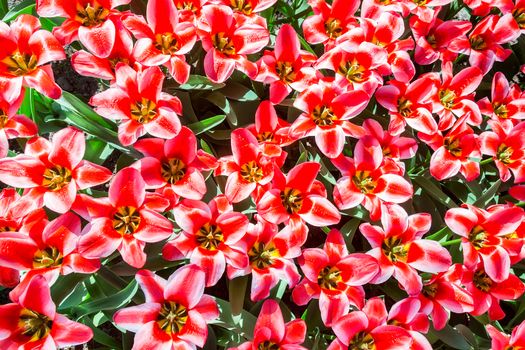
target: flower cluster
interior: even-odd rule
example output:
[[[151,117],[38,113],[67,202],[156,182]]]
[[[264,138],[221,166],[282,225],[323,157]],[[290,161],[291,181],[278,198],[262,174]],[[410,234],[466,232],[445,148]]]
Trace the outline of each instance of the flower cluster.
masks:
[[[525,69],[521,34],[525,31],[525,1],[306,0],[36,0],[35,12],[0,21],[0,182],[8,186],[0,192],[0,286],[8,288],[11,302],[0,306],[0,349],[58,349],[91,341],[113,347],[116,342],[98,326],[106,323],[117,333],[124,330],[136,333],[131,348],[189,350],[207,346],[241,350],[358,349],[432,349],[437,344],[436,331],[459,336],[459,323],[478,322],[463,341],[492,343],[492,350],[525,348],[524,298],[525,209],[525,96],[521,82]],[[67,60],[77,73],[102,82],[86,104],[61,90],[54,78],[52,61]]]

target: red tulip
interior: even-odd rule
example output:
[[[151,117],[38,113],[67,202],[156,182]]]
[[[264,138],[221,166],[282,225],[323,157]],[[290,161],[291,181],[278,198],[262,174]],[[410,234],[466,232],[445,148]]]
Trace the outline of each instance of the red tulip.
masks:
[[[364,291],[362,286],[369,282],[377,275],[379,268],[377,260],[369,255],[360,253],[349,254],[343,237],[338,230],[333,229],[327,236],[323,249],[313,248],[305,249],[299,262],[305,278],[293,289],[292,300],[299,305],[306,305],[312,298],[319,299],[319,306],[322,320],[327,327],[331,327],[337,320],[347,313],[351,305],[361,308],[364,306]]]
[[[362,311],[354,311],[342,317],[334,324],[332,328],[337,337],[330,345],[327,349],[332,350],[360,349],[367,348],[377,349],[400,350],[410,349],[413,342],[413,340],[409,332],[403,328],[393,325],[387,325],[386,321],[388,316],[383,300],[378,298],[369,299]]]
[[[380,123],[373,119],[366,119],[362,125],[367,135],[371,135],[378,141],[381,146],[383,155],[386,158],[390,158],[396,160],[405,159],[409,159],[415,156],[418,146],[416,140],[408,137],[395,136],[388,130],[383,130],[383,129]]]
[[[195,346],[203,347],[208,335],[207,322],[217,318],[219,314],[216,302],[211,296],[204,294],[205,282],[205,273],[196,265],[191,264],[178,269],[166,280],[147,270],[140,270],[135,277],[144,293],[146,298],[146,303],[121,309],[114,314],[113,319],[117,325],[129,331],[136,333],[132,350],[153,349],[175,349],[188,350],[195,349]]]
[[[506,181],[510,179],[511,175],[511,170],[514,175],[514,181],[517,183],[525,181],[525,122],[522,122],[513,127],[511,124],[500,124],[492,120],[488,122],[493,131],[489,131],[483,132],[480,136],[481,152],[490,156],[494,159],[495,164],[498,169],[501,180]]]
[[[231,140],[233,156],[222,157],[219,161],[219,167],[215,170],[215,175],[227,175],[228,177],[225,187],[225,194],[229,201],[233,203],[239,202],[247,198],[256,191],[257,187],[266,185],[272,180],[274,163],[260,151],[257,139],[246,129],[240,128],[232,131]]]
[[[475,92],[483,77],[481,71],[476,67],[469,67],[462,70],[453,77],[453,69],[452,62],[448,62],[442,65],[441,79],[438,74],[434,74],[435,78],[434,81],[438,90],[433,97],[433,113],[438,113],[440,120],[438,125],[440,130],[446,130],[453,126],[456,120],[456,116],[461,117],[466,114],[470,114],[466,121],[468,124],[476,126],[480,125],[482,121],[481,113],[478,106],[473,100]]]
[[[84,50],[80,50],[73,53],[71,57],[71,64],[75,71],[81,75],[110,81],[114,84],[116,77],[116,67],[118,63],[123,63],[131,66],[135,66],[135,59],[132,54],[133,46],[133,41],[131,35],[120,20],[114,22],[116,31],[115,36],[115,41],[112,49],[110,53],[107,57],[102,58]]]
[[[20,200],[20,196],[14,188],[5,188],[0,193],[0,240],[11,235],[11,233],[16,232],[22,234],[28,239],[34,230],[37,234],[42,231],[47,219],[46,212],[42,209],[38,209],[33,212],[29,206],[19,205]],[[16,287],[20,280],[20,275],[19,270],[4,266],[0,266],[0,286],[11,288]],[[12,253],[11,250],[6,253]]]
[[[25,188],[26,192],[21,200],[33,209],[40,208],[44,205],[48,208],[58,213],[65,213],[70,209],[77,195],[77,191],[88,188],[107,182],[111,176],[111,172],[103,167],[82,159],[85,151],[85,135],[80,131],[69,126],[53,135],[51,142],[41,137],[32,138],[26,145],[25,154],[9,158],[0,159],[0,181],[17,188]]]
[[[11,94],[10,87],[13,83],[10,78],[0,77],[0,158],[4,158],[8,155],[9,147],[8,140],[18,138],[26,138],[36,136],[38,129],[37,125],[32,120],[25,116],[17,114],[24,98],[24,93],[23,89],[18,92],[20,93]]]
[[[246,233],[237,245],[242,246],[242,250],[247,252],[249,260],[249,265],[243,269],[236,268],[231,265],[228,266],[228,278],[232,279],[238,276],[243,276],[251,273],[252,277],[250,297],[252,301],[258,301],[267,298],[270,294],[270,290],[277,285],[280,281],[285,281],[291,289],[296,285],[300,278],[293,260],[296,257],[300,255],[300,242],[297,237],[291,237],[283,230],[279,232],[277,226],[257,217],[257,224],[249,226]]]
[[[491,98],[486,97],[477,102],[482,113],[489,116],[494,120],[505,124],[514,123],[514,124],[525,118],[525,96],[521,97],[523,93],[517,84],[510,85],[504,74],[500,72],[496,72],[492,81]]]
[[[409,23],[416,42],[414,57],[415,62],[421,65],[427,65],[433,63],[439,59],[444,63],[452,61],[457,57],[457,53],[450,51],[449,45],[452,40],[459,38],[466,38],[466,34],[472,28],[472,24],[468,21],[457,21],[453,20],[443,21],[438,17],[439,11],[435,11],[431,21],[424,21],[415,16],[410,17]]]
[[[506,334],[498,330],[490,324],[486,326],[487,333],[491,336],[492,340],[491,345],[491,349],[495,350],[518,349],[524,347],[525,347],[525,320],[513,329],[511,335]]]
[[[77,243],[80,236],[81,227],[80,220],[75,214],[69,212],[48,223],[44,218],[45,227],[41,230],[32,230],[28,236],[23,233],[13,233],[0,235],[0,248],[4,253],[0,257],[0,261],[3,266],[23,271],[27,271],[20,283],[11,293],[13,297],[21,294],[34,275],[41,275],[45,277],[49,284],[53,284],[59,276],[71,273],[83,273],[88,274],[96,272],[100,266],[100,262],[96,260],[86,259],[77,252]]]
[[[261,147],[264,154],[269,157],[276,158],[276,164],[281,168],[286,158],[287,153],[280,148],[290,144],[294,141],[289,136],[289,123],[283,119],[279,118],[273,105],[270,101],[266,100],[260,103],[255,115],[255,123],[247,126],[246,129],[250,131],[257,139]]]
[[[430,174],[440,181],[455,176],[459,171],[469,182],[478,177],[480,173],[479,163],[472,158],[481,158],[479,141],[479,137],[466,122],[469,117],[468,113],[456,121],[452,127],[445,136],[441,132],[430,134],[418,133],[420,139],[428,144],[434,151],[430,163]]]
[[[483,264],[479,264],[474,270],[465,270],[462,282],[468,291],[472,294],[474,303],[474,310],[470,313],[474,316],[481,315],[488,311],[488,314],[491,320],[498,320],[504,318],[505,314],[500,305],[500,300],[517,300],[525,291],[525,285],[515,274],[509,274],[505,280],[498,282],[491,279],[483,269]]]
[[[462,237],[462,246],[465,266],[470,269],[474,269],[480,261],[482,261],[484,269],[488,276],[496,282],[500,282],[508,278],[511,263],[509,253],[502,245],[502,241],[504,236],[513,234],[523,221],[524,215],[523,209],[515,206],[501,207],[491,211],[486,211],[471,205],[466,205],[462,208],[453,208],[448,210],[445,216],[445,221],[452,231]]]
[[[217,159],[201,150],[197,150],[197,139],[191,130],[186,127],[182,127],[178,135],[171,139],[165,141],[157,138],[144,138],[136,142],[134,147],[146,156],[137,162],[137,166],[148,188],[156,189],[161,192],[165,189],[169,189],[179,196],[191,199],[200,200],[207,191],[204,177],[201,171],[210,170],[216,167]]]
[[[386,108],[390,113],[390,122],[389,129],[393,135],[398,135],[404,131],[407,124],[415,130],[432,135],[437,131],[438,127],[431,112],[431,108],[430,99],[435,88],[430,76],[423,76],[408,85],[395,80],[390,80],[388,85],[380,87],[377,91],[375,96],[379,104]]]
[[[343,150],[346,136],[358,137],[364,134],[363,129],[347,120],[355,117],[365,109],[371,97],[366,92],[359,90],[346,91],[339,86],[336,82],[330,82],[320,81],[316,84],[311,86],[300,94],[298,98],[294,101],[294,107],[304,112],[294,122],[290,127],[289,133],[292,138],[297,139],[311,136],[315,136],[315,140],[317,145],[323,154],[330,158],[334,158],[340,155]]]
[[[415,298],[410,297],[393,304],[389,312],[387,323],[401,327],[407,330],[413,339],[413,343],[411,349],[418,350],[432,350],[432,346],[424,335],[429,331],[429,322],[428,315],[420,311],[421,304],[419,300]]]
[[[383,156],[383,151],[378,140],[370,136],[364,136],[357,142],[354,152],[354,159],[342,156],[332,160],[343,176],[338,180],[334,190],[334,201],[339,209],[343,210],[355,207],[362,203],[369,212],[372,220],[378,220],[381,214],[382,206],[386,203],[402,203],[410,199],[413,193],[412,185],[402,176],[404,171],[396,162]]]
[[[0,75],[11,80],[13,85],[17,86],[19,91],[21,85],[32,88],[52,99],[60,98],[62,92],[61,88],[55,83],[52,69],[50,63],[53,61],[64,60],[66,56],[62,47],[58,41],[50,32],[41,29],[41,25],[39,19],[30,15],[22,14],[9,26],[5,23],[0,21],[0,38],[2,42],[0,49]]]
[[[273,187],[264,194],[257,204],[257,212],[266,220],[273,224],[288,223],[288,229],[293,230],[300,230],[302,233],[301,244],[306,240],[307,228],[304,222],[318,227],[336,224],[340,219],[340,215],[338,211],[330,201],[326,198],[326,191],[323,185],[315,181],[315,179],[320,169],[320,164],[315,162],[306,162],[298,165],[289,171],[286,177],[281,173],[277,171],[274,174]]]
[[[179,133],[181,126],[178,115],[182,114],[182,108],[180,99],[161,91],[165,77],[160,68],[156,67],[150,67],[138,72],[121,63],[117,66],[116,75],[116,85],[92,97],[90,102],[102,116],[109,119],[120,120],[118,137],[121,143],[126,146],[135,143],[137,139],[147,133],[158,138],[169,139],[174,137]]]
[[[508,58],[512,51],[504,48],[501,45],[515,40],[520,34],[520,29],[513,16],[509,13],[501,17],[497,15],[490,15],[482,19],[469,34],[468,38],[461,37],[451,41],[449,48],[451,51],[468,55],[470,65],[477,67],[485,74],[491,69],[495,61],[503,61]]]
[[[0,305],[0,349],[47,349],[51,350],[83,344],[91,340],[93,333],[90,328],[80,323],[75,322],[56,312],[56,307],[51,298],[50,290],[45,278],[41,276],[34,276],[17,298],[11,298],[12,303]]]
[[[335,45],[335,40],[352,28],[357,22],[354,15],[359,6],[359,1],[349,0],[335,0],[330,4],[324,0],[309,0],[308,3],[312,8],[314,15],[306,18],[302,25],[305,38],[309,43],[314,44],[324,43],[325,47],[330,48]]]
[[[474,302],[471,294],[466,290],[461,287],[462,273],[463,273],[461,264],[454,265],[446,272],[431,276],[431,278],[424,282],[422,291],[417,297],[421,303],[421,310],[424,314],[431,315],[434,327],[437,331],[443,329],[447,324],[451,311],[457,313],[465,313],[473,311],[474,307]]]
[[[153,243],[161,241],[169,237],[173,231],[171,222],[156,211],[163,211],[168,205],[167,200],[163,199],[151,204],[151,196],[147,196],[145,189],[146,185],[138,170],[129,167],[121,170],[116,174],[110,185],[108,198],[92,198],[86,195],[80,195],[78,200],[75,204],[74,210],[90,222],[78,243],[78,250],[81,255],[87,258],[96,258],[107,257],[118,249],[125,262],[136,268],[143,267],[147,259],[144,249],[146,243]]]
[[[185,199],[173,210],[176,222],[183,231],[177,238],[167,243],[163,250],[163,256],[168,260],[175,260],[188,257],[192,263],[202,267],[206,275],[206,287],[215,285],[224,273],[227,263],[236,268],[245,269],[249,262],[246,252],[239,245],[239,240],[245,235],[248,224],[248,218],[243,214],[232,211],[231,205],[222,206],[223,198],[217,197],[208,204],[198,201]]]
[[[37,0],[37,12],[40,17],[64,17],[65,20],[62,25],[54,28],[53,33],[61,42],[64,46],[78,39],[87,49],[98,57],[105,58],[109,56],[115,43],[116,29],[114,21],[119,20],[123,14],[115,8],[119,6],[129,4],[132,0]]]
[[[231,8],[223,5],[210,5],[204,7],[202,10],[203,19],[198,30],[206,55],[204,59],[204,67],[207,77],[214,82],[219,83],[223,82],[230,77],[234,70],[237,69],[247,74],[250,78],[254,78],[257,73],[257,68],[255,64],[247,59],[247,55],[258,52],[268,43],[269,37],[269,33],[265,26],[259,23],[247,20],[240,15],[235,16]]]
[[[147,4],[147,22],[140,16],[135,15],[126,17],[123,21],[125,25],[133,34],[137,39],[133,52],[134,57],[142,64],[146,66],[157,66],[162,65],[166,66],[173,78],[180,84],[184,83],[189,79],[190,66],[186,61],[184,55],[188,53],[193,47],[197,38],[195,29],[192,23],[187,21],[185,22],[178,20],[178,11],[173,0],[150,0]]]
[[[292,26],[288,24],[284,24],[280,29],[277,35],[275,44],[274,51],[265,51],[263,56],[257,63],[259,72],[255,80],[270,84],[270,100],[272,103],[279,104],[289,95],[292,89],[300,92],[307,88],[310,84],[317,80],[319,74],[311,65],[316,59],[314,54],[300,50],[300,42],[295,31]]]
[[[306,350],[306,348],[299,345],[304,342],[306,334],[306,325],[304,321],[300,319],[296,319],[284,324],[283,316],[278,303],[272,299],[268,299],[263,304],[259,316],[255,325],[253,341],[246,342],[237,347],[232,348],[229,350],[248,350],[273,349]]]
[[[452,262],[449,252],[436,241],[422,239],[423,235],[428,231],[431,225],[431,218],[429,214],[421,213],[408,216],[405,210],[397,205],[392,205],[385,208],[382,213],[381,220],[383,228],[365,223],[361,224],[360,230],[373,248],[368,253],[378,260],[381,270],[373,282],[381,284],[393,275],[410,296],[419,293],[422,287],[422,280],[415,270],[432,273],[437,273],[447,271]]]

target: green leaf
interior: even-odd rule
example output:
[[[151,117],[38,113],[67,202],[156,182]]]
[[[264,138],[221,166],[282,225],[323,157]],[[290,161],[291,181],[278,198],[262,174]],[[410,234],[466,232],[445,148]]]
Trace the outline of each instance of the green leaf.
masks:
[[[197,135],[198,135],[207,131],[222,123],[225,119],[227,115],[218,115],[204,120],[193,123],[187,126],[189,128]]]
[[[244,102],[247,101],[255,101],[259,99],[256,93],[247,87],[239,83],[234,81],[230,81],[225,87],[220,90],[221,93],[228,98],[238,101]]]
[[[230,303],[233,315],[238,315],[243,311],[244,301],[248,283],[248,276],[241,276],[233,279],[229,281],[228,287]]]
[[[93,340],[98,343],[106,346],[110,348],[111,349],[116,349],[118,350],[122,349],[121,345],[117,342],[115,341],[113,337],[102,331],[99,327],[95,327],[94,323],[90,317],[85,317],[84,320],[85,324],[92,328],[93,332]]]
[[[216,90],[224,87],[226,85],[223,83],[214,83],[210,81],[207,77],[198,75],[190,75],[188,81],[184,84],[178,86],[178,89],[187,90]]]
[[[412,180],[432,197],[449,208],[457,207],[456,203],[447,195],[441,191],[438,186],[428,179],[422,176],[417,176]]]
[[[256,317],[250,313],[244,310],[242,310],[241,314],[237,316],[234,316],[232,311],[231,304],[228,302],[219,298],[215,298],[220,312],[219,318],[209,322],[209,324],[213,324],[226,329],[237,332],[241,336],[249,340],[253,338],[253,333],[256,321]]]
[[[59,110],[61,109],[66,122],[110,144],[115,148],[137,159],[141,157],[140,153],[133,149],[128,148],[121,145],[118,139],[117,129],[116,124],[105,119],[99,115],[89,106],[75,96],[69,93],[64,91],[60,99],[56,100]]]
[[[110,296],[100,299],[81,304],[71,309],[79,315],[83,316],[95,313],[104,310],[116,310],[127,305],[131,300],[138,290],[138,284],[136,280],[132,280],[124,289]]]
[[[438,331],[432,328],[429,331],[429,335],[437,337],[441,341],[454,349],[465,350],[470,350],[471,346],[460,332],[448,325],[443,329]]]
[[[26,0],[24,1],[23,1],[19,4],[15,6],[8,12],[4,15],[2,21],[8,23],[14,20],[23,14],[33,14],[33,11],[36,6],[35,1],[33,0]]]
[[[0,17],[2,17],[3,18],[8,11],[8,7],[7,0],[0,0]]]
[[[499,188],[501,184],[501,180],[499,178],[485,193],[474,202],[474,206],[480,207],[483,208],[489,204],[494,198],[495,194],[498,193]]]

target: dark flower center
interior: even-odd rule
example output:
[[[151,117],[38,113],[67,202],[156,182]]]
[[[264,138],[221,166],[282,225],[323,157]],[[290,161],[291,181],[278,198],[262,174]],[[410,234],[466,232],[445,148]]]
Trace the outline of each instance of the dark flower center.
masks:
[[[260,269],[264,269],[273,265],[275,258],[280,256],[279,252],[273,243],[256,242],[248,252],[248,255],[251,266]]]
[[[525,29],[525,8],[515,8],[512,12],[512,14],[515,20],[518,24],[520,28],[521,29]]]
[[[473,282],[476,288],[486,293],[489,292],[492,286],[493,282],[493,280],[488,276],[484,270],[479,270],[474,273],[473,280]]]
[[[50,333],[53,323],[53,321],[47,316],[31,310],[25,308],[21,310],[19,318],[19,326],[22,330],[22,334],[30,338],[28,342],[34,342],[39,340],[45,337]]]
[[[456,96],[455,92],[448,89],[444,90],[439,90],[439,96],[441,104],[443,105],[445,109],[451,109],[456,105],[455,101],[457,96]]]
[[[264,131],[266,132],[259,133],[257,136],[257,140],[260,142],[270,142],[274,141],[274,133],[270,131]]]
[[[257,350],[279,350],[280,348],[280,346],[279,345],[268,340],[266,340],[258,344]]]
[[[422,291],[423,295],[431,299],[434,298],[437,293],[438,289],[438,287],[437,283],[431,283],[433,284],[425,285],[423,286]]]
[[[486,43],[484,38],[480,35],[475,35],[471,37],[470,36],[469,40],[472,49],[477,50],[482,50],[487,48],[487,43]]]
[[[320,271],[317,279],[318,285],[322,288],[329,290],[338,290],[338,284],[342,281],[341,272],[337,267],[327,266]]]
[[[187,171],[186,166],[182,161],[176,158],[173,158],[166,161],[161,164],[161,175],[165,181],[171,184],[175,184],[179,182],[179,181],[183,179]]]
[[[51,246],[41,250],[37,250],[33,258],[33,269],[47,268],[61,265],[63,260],[63,256],[61,252],[55,247]]]
[[[207,250],[213,251],[217,250],[219,246],[224,240],[224,236],[221,229],[218,226],[207,223],[202,226],[196,234],[196,240],[199,245],[203,248]]]
[[[498,147],[497,152],[497,159],[503,163],[506,164],[511,164],[515,162],[515,159],[511,159],[512,156],[514,152],[514,148],[504,145],[506,144],[502,144]]]
[[[353,61],[342,62],[338,69],[338,73],[346,77],[348,81],[359,83],[365,81],[364,74],[366,69],[354,59]]]
[[[410,117],[413,112],[412,109],[412,105],[413,105],[411,101],[401,96],[398,100],[398,112],[404,117]]]
[[[15,51],[12,55],[6,57],[2,61],[7,67],[9,73],[15,76],[22,76],[30,73],[34,71],[37,67],[38,59],[36,55],[27,53],[20,53],[19,51]]]
[[[468,240],[476,250],[478,250],[484,247],[487,240],[487,234],[486,232],[481,226],[477,225],[470,232],[468,236]]]
[[[341,36],[343,32],[343,29],[341,25],[341,20],[333,18],[329,18],[325,23],[324,25],[326,33],[330,39],[335,39]]]
[[[131,104],[131,119],[141,124],[145,124],[148,123],[157,117],[158,113],[156,107],[156,103],[143,97],[141,100]]]
[[[179,49],[179,46],[176,35],[173,33],[165,33],[161,34],[156,34],[155,37],[156,42],[155,47],[165,55],[172,55],[176,54]]]
[[[284,62],[280,61],[276,63],[276,70],[278,77],[279,75],[280,80],[288,84],[294,82],[296,78],[296,74],[294,70],[294,68],[291,62]]]
[[[251,183],[260,181],[264,176],[263,170],[256,161],[249,161],[241,166],[240,168],[240,172],[241,176],[246,182],[250,182]]]
[[[407,258],[408,250],[408,246],[402,243],[402,240],[398,237],[389,237],[383,241],[382,246],[382,250],[385,255],[391,262],[395,262],[400,261],[405,262]]]
[[[246,15],[251,15],[253,11],[253,6],[251,2],[251,0],[230,0],[231,7],[236,10]]]
[[[46,188],[51,191],[57,191],[61,189],[70,183],[72,178],[72,172],[67,168],[63,167],[59,165],[54,165],[54,166],[45,170],[43,176],[42,186]]]
[[[161,309],[157,318],[157,323],[162,330],[169,334],[176,334],[180,332],[183,328],[187,322],[188,318],[188,313],[187,308],[175,302],[171,301],[165,301],[163,304]]]
[[[334,113],[330,107],[324,106],[319,106],[315,107],[312,113],[312,118],[315,124],[319,126],[330,126],[334,124],[334,122],[338,120],[337,116]]]
[[[445,149],[449,151],[450,154],[456,157],[461,157],[462,153],[462,150],[459,138],[447,137],[444,140],[444,145]]]
[[[110,14],[110,10],[105,8],[98,3],[98,1],[93,1],[93,3],[89,3],[83,8],[79,1],[77,5],[77,15],[75,19],[79,22],[84,26],[88,27],[95,26],[105,21]]]
[[[129,235],[134,233],[138,228],[141,222],[141,218],[139,212],[136,207],[128,206],[118,207],[114,214],[112,222],[115,230],[122,235]]]
[[[496,115],[500,118],[504,119],[508,118],[508,110],[505,104],[499,103],[500,102],[496,102],[492,104],[494,113]]]
[[[291,188],[286,188],[280,195],[282,203],[286,211],[290,214],[295,214],[301,209],[303,202],[302,194],[299,190]]]
[[[219,32],[221,33],[217,33],[212,36],[212,41],[213,45],[216,49],[222,53],[227,56],[232,56],[236,55],[236,50],[232,40],[223,32]]]
[[[352,178],[352,180],[354,184],[362,193],[367,194],[373,193],[377,185],[376,181],[370,176],[370,171],[357,170]]]
[[[350,342],[348,349],[355,350],[375,350],[376,348],[373,337],[368,333],[364,331],[361,331],[354,336]]]

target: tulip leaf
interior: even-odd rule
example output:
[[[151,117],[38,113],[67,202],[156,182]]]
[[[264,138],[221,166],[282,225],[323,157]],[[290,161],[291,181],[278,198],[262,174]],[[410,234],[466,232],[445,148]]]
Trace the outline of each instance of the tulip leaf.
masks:
[[[482,196],[477,199],[474,203],[474,206],[480,207],[482,208],[488,205],[494,198],[494,197],[498,191],[501,184],[501,180],[499,179],[495,182],[494,182],[490,188],[484,192]]]
[[[220,313],[219,317],[215,320],[209,322],[209,324],[213,324],[218,326],[235,332],[247,339],[252,339],[256,321],[256,317],[250,313],[244,310],[238,316],[234,316],[232,311],[231,304],[228,302],[219,298],[215,298],[219,309]]]
[[[87,315],[84,319],[84,323],[88,326],[93,330],[93,340],[98,343],[106,346],[112,349],[118,350],[122,349],[121,345],[111,336],[106,333],[97,327],[95,325],[92,319]]]
[[[436,185],[428,179],[422,176],[417,176],[412,180],[432,197],[449,208],[457,207],[457,204],[448,196]]]
[[[83,303],[77,306],[72,308],[73,311],[82,316],[92,314],[104,310],[110,310],[115,311],[123,307],[129,303],[138,290],[138,284],[136,280],[132,280],[127,287],[116,293],[107,297]]]
[[[248,276],[239,276],[229,281],[228,287],[230,303],[233,315],[239,315],[243,309],[244,301],[248,283]]]
[[[3,18],[8,11],[9,11],[8,8],[7,0],[0,0],[0,16]]]
[[[35,10],[36,5],[34,0],[25,0],[15,6],[8,12],[3,16],[2,21],[8,23],[14,20],[23,14],[33,14],[34,8]]]
[[[207,131],[222,123],[225,119],[227,115],[216,115],[216,116],[209,118],[193,123],[187,126],[196,134],[197,135],[198,135]]]
[[[224,87],[226,85],[223,83],[214,83],[210,81],[207,77],[198,75],[190,75],[187,82],[178,86],[178,89],[187,90],[216,90]]]
[[[449,325],[447,325],[441,330],[436,330],[431,327],[428,333],[431,336],[437,337],[441,341],[454,349],[463,350],[469,350],[472,348],[463,335],[457,330],[453,328]]]

